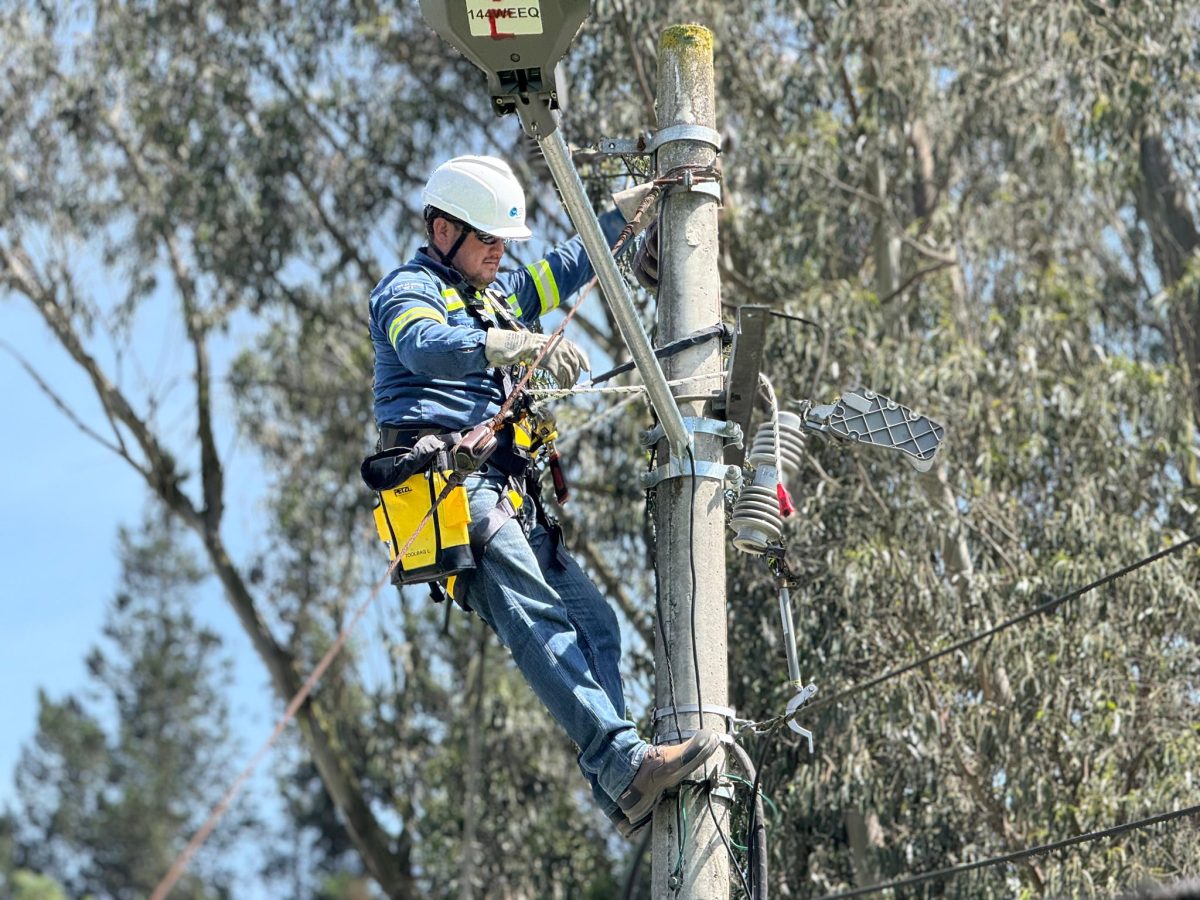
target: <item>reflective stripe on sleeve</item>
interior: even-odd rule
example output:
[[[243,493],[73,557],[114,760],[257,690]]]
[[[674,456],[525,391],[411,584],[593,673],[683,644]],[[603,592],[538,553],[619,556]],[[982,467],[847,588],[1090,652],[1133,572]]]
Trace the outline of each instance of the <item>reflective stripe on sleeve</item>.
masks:
[[[395,318],[389,327],[389,342],[394,346],[401,330],[419,319],[431,319],[443,325],[447,324],[444,315],[438,311],[430,308],[418,307],[403,312]]]
[[[548,260],[543,259],[526,266],[533,278],[540,301],[540,311],[543,315],[559,306],[560,302],[559,290]]]

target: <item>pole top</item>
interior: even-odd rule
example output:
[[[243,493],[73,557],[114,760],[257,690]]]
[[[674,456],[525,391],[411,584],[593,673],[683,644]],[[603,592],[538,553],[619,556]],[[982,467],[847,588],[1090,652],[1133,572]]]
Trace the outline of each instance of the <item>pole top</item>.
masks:
[[[672,26],[664,30],[660,39],[660,49],[664,51],[705,53],[709,55],[713,53],[714,36],[712,31],[702,25],[694,24]]]

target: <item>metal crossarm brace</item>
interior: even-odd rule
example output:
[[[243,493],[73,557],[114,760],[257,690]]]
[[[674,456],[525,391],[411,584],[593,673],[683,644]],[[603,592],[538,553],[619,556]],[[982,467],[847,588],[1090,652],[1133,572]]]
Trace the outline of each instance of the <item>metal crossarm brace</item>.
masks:
[[[747,433],[753,416],[764,352],[765,335],[770,313],[769,307],[744,304],[738,310],[737,325],[730,360],[724,400],[724,415],[727,420],[737,424],[743,433]],[[740,444],[726,446],[725,461],[732,465],[741,466],[745,457],[745,448]]]

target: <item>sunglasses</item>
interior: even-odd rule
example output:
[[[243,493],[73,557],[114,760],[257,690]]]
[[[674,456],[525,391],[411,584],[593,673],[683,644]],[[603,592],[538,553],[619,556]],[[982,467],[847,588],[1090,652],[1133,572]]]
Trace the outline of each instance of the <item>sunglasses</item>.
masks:
[[[466,232],[474,235],[479,242],[487,247],[499,242],[503,245],[507,245],[507,240],[488,233],[476,228],[461,220],[453,219],[447,217],[447,221],[458,226]]]

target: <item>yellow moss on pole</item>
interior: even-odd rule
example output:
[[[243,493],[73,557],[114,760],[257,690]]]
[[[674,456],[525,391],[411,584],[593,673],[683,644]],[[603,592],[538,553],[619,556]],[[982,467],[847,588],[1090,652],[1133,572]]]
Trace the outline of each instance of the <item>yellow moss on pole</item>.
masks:
[[[703,54],[711,57],[713,50],[714,33],[704,26],[692,24],[672,26],[664,30],[660,40],[660,51],[673,51],[678,54],[693,53],[698,55]]]

